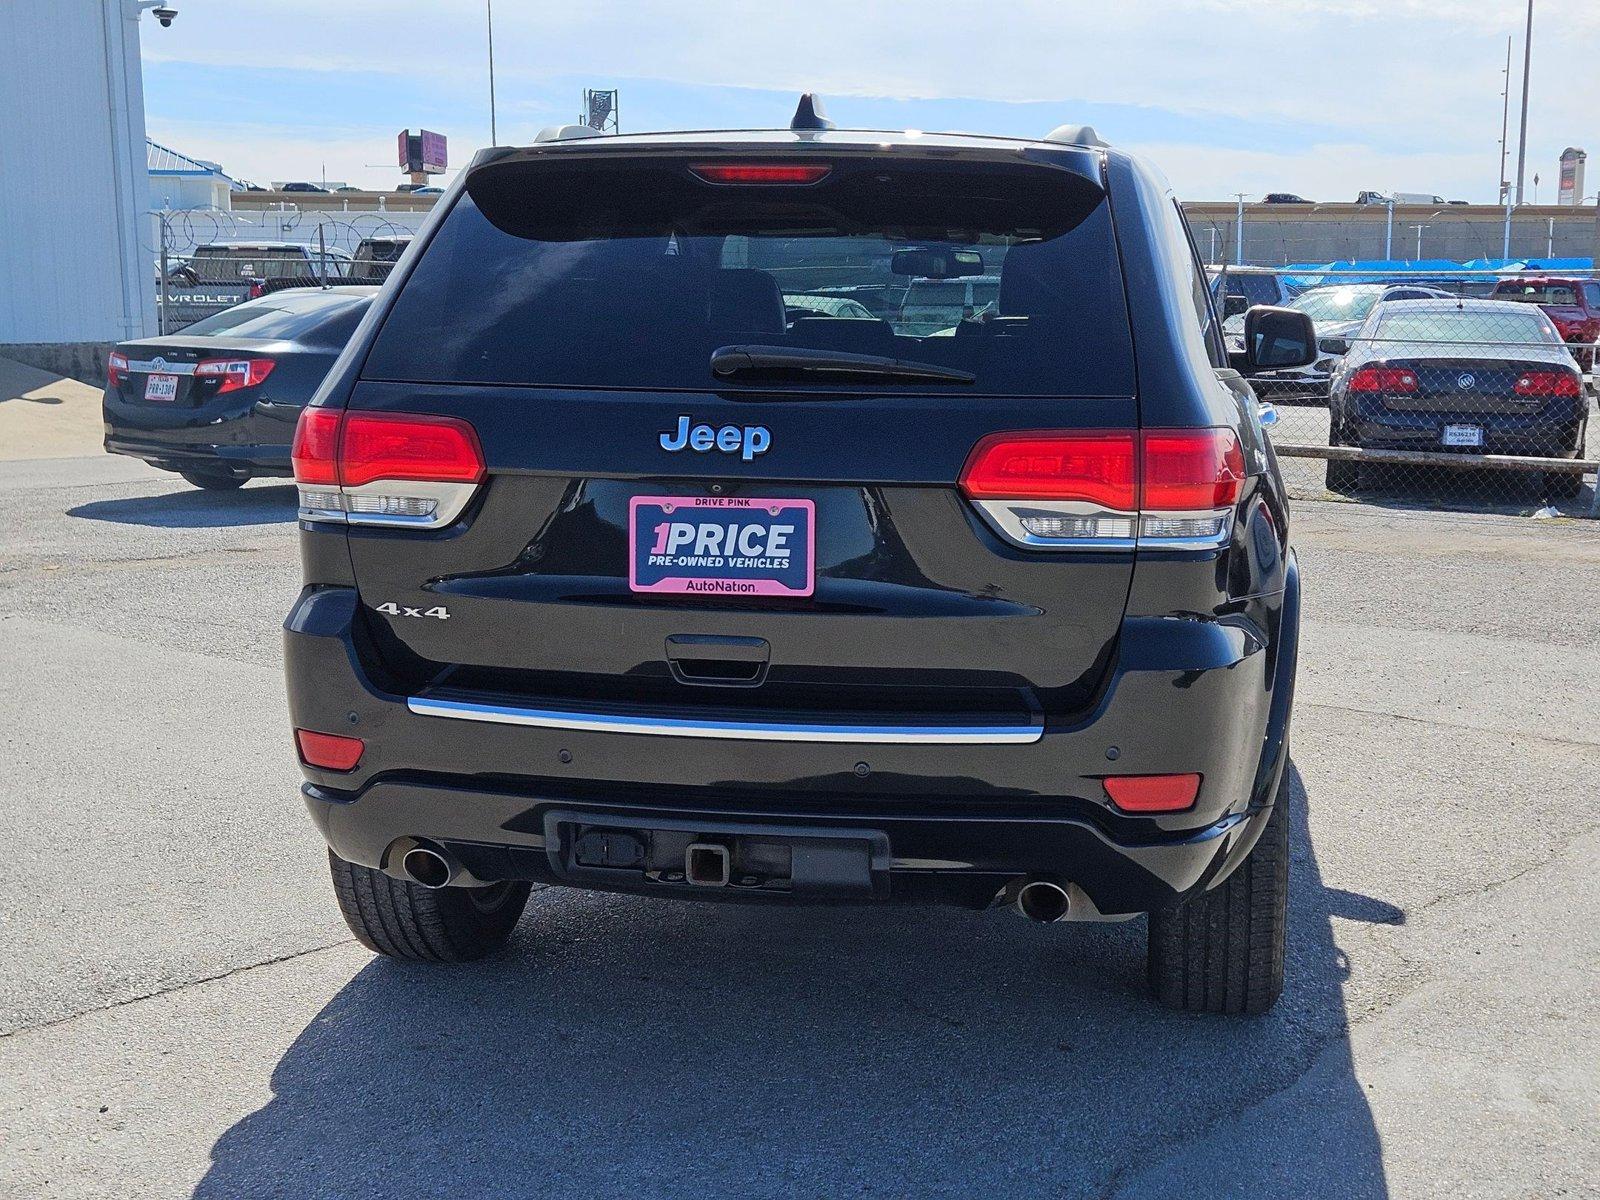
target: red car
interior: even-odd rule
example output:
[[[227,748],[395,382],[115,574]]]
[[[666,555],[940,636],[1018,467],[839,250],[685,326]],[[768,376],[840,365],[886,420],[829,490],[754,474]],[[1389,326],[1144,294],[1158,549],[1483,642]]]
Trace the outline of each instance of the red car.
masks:
[[[1574,347],[1573,354],[1586,371],[1595,371],[1597,346],[1600,341],[1600,281],[1551,277],[1521,277],[1499,281],[1490,298],[1537,304],[1552,320],[1566,342]]]

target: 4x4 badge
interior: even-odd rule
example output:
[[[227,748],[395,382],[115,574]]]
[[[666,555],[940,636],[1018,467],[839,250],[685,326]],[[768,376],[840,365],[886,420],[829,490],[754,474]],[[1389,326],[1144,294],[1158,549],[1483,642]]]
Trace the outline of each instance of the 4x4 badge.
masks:
[[[740,453],[742,459],[747,462],[768,450],[771,444],[771,433],[765,426],[746,426],[726,425],[715,429],[708,424],[691,425],[692,417],[681,414],[674,430],[661,433],[658,439],[663,450],[675,453],[687,448],[703,454],[714,449],[726,453]]]

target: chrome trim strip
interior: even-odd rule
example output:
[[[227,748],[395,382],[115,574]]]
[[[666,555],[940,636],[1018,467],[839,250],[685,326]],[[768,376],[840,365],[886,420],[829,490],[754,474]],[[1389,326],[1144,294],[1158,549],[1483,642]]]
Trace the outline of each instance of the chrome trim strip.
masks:
[[[715,739],[836,743],[921,744],[1014,744],[1039,742],[1043,735],[1043,725],[862,725],[700,720],[564,710],[524,708],[470,702],[409,697],[407,709],[419,715],[502,724],[582,731]]]
[[[183,376],[194,374],[197,364],[192,362],[167,362],[163,360],[129,360],[127,367],[128,372],[147,374],[167,374]]]

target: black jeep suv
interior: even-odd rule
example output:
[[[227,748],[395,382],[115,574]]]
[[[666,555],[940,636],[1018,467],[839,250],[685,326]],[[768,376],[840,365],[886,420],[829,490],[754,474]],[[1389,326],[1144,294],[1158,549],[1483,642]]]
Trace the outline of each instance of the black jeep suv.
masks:
[[[441,201],[299,423],[294,451],[306,586],[285,625],[289,701],[308,805],[327,841],[343,916],[366,946],[400,958],[454,960],[484,955],[509,937],[534,883],[749,903],[927,901],[1012,908],[1039,922],[1149,915],[1149,977],[1161,1001],[1193,1010],[1262,1011],[1281,991],[1288,860],[1287,752],[1300,593],[1282,485],[1245,374],[1308,362],[1315,344],[1303,314],[1256,308],[1232,369],[1202,268],[1173,195],[1158,173],[1078,127],[1037,140],[835,130],[805,101],[789,131],[603,136],[551,129],[530,147],[483,150]],[[904,329],[896,313],[795,305],[794,296],[997,275],[995,302],[931,331]]]

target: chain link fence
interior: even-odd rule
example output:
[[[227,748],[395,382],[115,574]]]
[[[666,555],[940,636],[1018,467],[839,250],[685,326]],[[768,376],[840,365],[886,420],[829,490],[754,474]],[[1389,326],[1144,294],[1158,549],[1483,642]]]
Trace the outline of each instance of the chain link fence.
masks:
[[[242,301],[288,288],[382,283],[427,213],[359,213],[304,211],[286,203],[275,209],[254,211],[172,210],[153,213],[147,248],[152,257],[159,328],[164,333],[174,332]]]
[[[1287,304],[1308,314],[1317,330],[1318,359],[1310,366],[1256,376],[1254,388],[1277,412],[1271,434],[1292,494],[1298,497],[1542,515],[1600,516],[1595,488],[1600,426],[1595,420],[1600,343],[1600,277],[1593,271],[1442,271],[1389,273],[1228,268],[1213,281],[1225,310],[1224,333],[1231,352],[1243,352],[1245,309],[1255,303]]]

